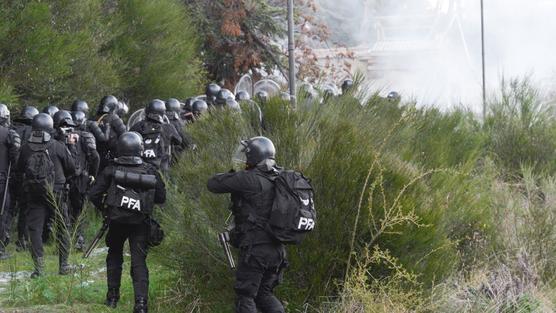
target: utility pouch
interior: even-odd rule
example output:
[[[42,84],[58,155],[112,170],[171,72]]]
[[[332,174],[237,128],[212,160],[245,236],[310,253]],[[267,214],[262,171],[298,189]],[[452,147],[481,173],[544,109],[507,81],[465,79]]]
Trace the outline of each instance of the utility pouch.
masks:
[[[147,223],[148,233],[147,243],[149,247],[154,247],[159,246],[162,242],[165,236],[165,234],[162,228],[158,222],[151,217],[150,217],[145,220],[145,223]]]

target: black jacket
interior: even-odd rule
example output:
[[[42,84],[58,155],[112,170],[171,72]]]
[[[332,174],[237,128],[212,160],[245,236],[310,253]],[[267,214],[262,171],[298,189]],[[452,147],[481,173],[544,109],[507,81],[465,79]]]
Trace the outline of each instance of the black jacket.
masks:
[[[216,193],[230,193],[233,205],[232,208],[236,228],[234,237],[237,237],[235,245],[242,247],[259,244],[275,242],[264,229],[265,224],[270,215],[275,194],[274,184],[271,180],[272,176],[277,176],[278,172],[277,168],[267,168],[259,167],[254,169],[237,172],[218,174],[208,180],[207,186],[209,191]]]
[[[182,145],[182,138],[175,128],[172,124],[163,124],[157,121],[152,120],[148,118],[135,124],[131,127],[130,131],[134,131],[139,133],[143,136],[148,132],[154,128],[160,127],[160,133],[163,139],[163,149],[165,154],[159,157],[153,164],[160,167],[162,170],[166,170],[168,168],[170,160],[170,156],[169,152],[172,145]],[[146,159],[147,162],[151,162],[150,161]]]
[[[98,125],[100,129],[104,135],[105,141],[99,140],[97,143],[99,152],[103,158],[108,159],[113,158],[117,150],[117,144],[119,136],[126,132],[126,126],[118,115],[113,113],[109,113],[101,116],[98,121]]]
[[[84,124],[79,127],[78,130],[83,131],[89,132],[90,133],[94,136],[97,143],[103,143],[107,141],[107,139],[102,131],[98,125],[96,121],[87,120]]]
[[[18,158],[21,146],[21,141],[20,137],[15,130],[2,126],[0,126],[0,181],[4,181],[6,179],[9,165],[12,164],[14,169]]]
[[[157,183],[155,189],[153,202],[157,204],[163,204],[166,200],[166,188],[164,182],[156,168],[152,165],[144,162],[139,157],[121,157],[115,159],[98,175],[94,185],[92,187],[89,192],[89,199],[98,210],[103,211],[105,208],[104,200],[109,188],[112,184],[113,176],[116,167],[131,168],[135,169],[135,172],[140,172],[145,174],[154,175],[157,177]]]
[[[184,128],[185,126],[185,122],[179,118],[177,114],[173,116],[171,115],[167,116],[169,117],[170,124],[172,124],[176,130],[176,131],[179,135],[182,141],[180,145],[174,145],[174,151],[178,154],[182,152],[187,149],[191,149],[193,147],[193,143],[189,135],[185,132]]]
[[[63,189],[68,179],[75,174],[75,163],[71,154],[67,147],[62,143],[52,138],[49,140],[41,143],[35,142],[34,138],[43,138],[42,133],[44,132],[33,132],[31,139],[22,146],[17,166],[17,171],[21,176],[25,172],[27,161],[33,152],[31,148],[34,145],[39,145],[46,144],[47,150],[55,169],[54,178],[54,191],[59,191]]]

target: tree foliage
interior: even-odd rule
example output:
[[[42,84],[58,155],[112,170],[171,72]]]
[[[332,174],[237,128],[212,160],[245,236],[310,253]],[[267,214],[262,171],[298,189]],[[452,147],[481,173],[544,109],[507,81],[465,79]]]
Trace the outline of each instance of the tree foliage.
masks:
[[[203,37],[203,50],[205,65],[211,79],[218,81],[223,81],[226,86],[230,87],[234,85],[241,76],[249,71],[265,67],[269,70],[283,63],[283,55],[279,46],[274,40],[285,35],[286,30],[284,20],[284,10],[265,1],[255,0],[250,1],[234,0],[217,0],[213,1],[195,0],[185,0],[186,5],[194,12],[196,24]]]
[[[197,43],[194,30],[189,25],[185,7],[176,0],[144,1],[121,0],[115,1],[89,0],[49,0],[45,1],[15,0],[2,2],[0,9],[0,94],[3,101],[15,102],[14,95],[18,96],[21,103],[37,105],[52,103],[65,106],[77,97],[94,103],[104,95],[110,93],[129,99],[134,103],[141,103],[153,97],[184,97],[191,94],[197,88],[201,75],[200,64],[197,58]]]

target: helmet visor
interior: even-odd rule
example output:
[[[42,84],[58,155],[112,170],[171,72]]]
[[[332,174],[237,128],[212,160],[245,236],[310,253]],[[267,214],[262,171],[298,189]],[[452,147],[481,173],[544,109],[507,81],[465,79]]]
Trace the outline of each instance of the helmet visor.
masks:
[[[247,157],[245,151],[247,146],[247,142],[245,141],[241,141],[239,145],[236,148],[234,153],[232,157],[232,161],[233,169],[237,171],[245,169],[247,162]]]

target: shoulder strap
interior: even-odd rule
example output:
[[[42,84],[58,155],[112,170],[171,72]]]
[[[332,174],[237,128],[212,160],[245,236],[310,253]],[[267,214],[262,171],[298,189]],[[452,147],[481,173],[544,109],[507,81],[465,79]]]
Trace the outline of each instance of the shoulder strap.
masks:
[[[100,124],[108,114],[103,114],[97,121],[97,123],[99,123]]]

